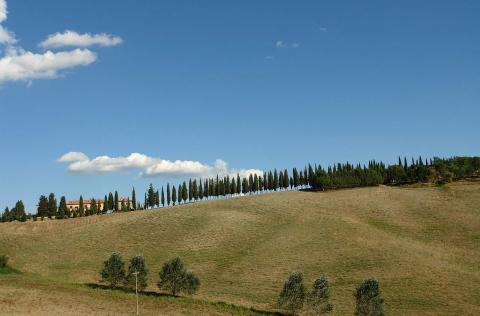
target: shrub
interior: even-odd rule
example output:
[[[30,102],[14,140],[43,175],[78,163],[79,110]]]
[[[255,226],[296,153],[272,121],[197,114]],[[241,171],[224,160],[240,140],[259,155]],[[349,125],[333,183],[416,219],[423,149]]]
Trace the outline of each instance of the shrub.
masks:
[[[114,252],[108,260],[104,261],[104,267],[101,271],[100,274],[102,278],[102,282],[109,284],[112,288],[117,286],[123,282],[125,278],[125,274],[124,263],[122,260],[121,256],[118,252]]]
[[[9,259],[6,255],[0,255],[0,268],[5,268],[8,262],[8,258]]]
[[[138,282],[138,290],[143,291],[147,286],[147,278],[148,270],[144,258],[141,256],[136,256],[131,259],[127,272],[125,279],[125,285],[130,288],[135,289],[136,283],[136,278],[134,274],[136,272],[138,272],[137,278]]]
[[[185,292],[189,294],[194,294],[198,290],[200,283],[199,279],[191,272],[187,271],[180,259],[178,257],[166,262],[165,262],[159,274],[159,280],[157,286],[161,289],[168,291],[175,296],[181,292]]]
[[[384,300],[382,296],[380,288],[379,283],[376,279],[371,278],[366,280],[357,288],[355,293],[356,303],[355,315],[360,316],[383,316],[384,314],[383,306]]]
[[[303,274],[300,272],[292,272],[285,283],[279,297],[279,303],[280,307],[285,309],[293,313],[299,310],[303,307],[305,296],[305,287],[303,281]]]
[[[309,293],[308,298],[309,305],[313,314],[315,315],[319,315],[327,313],[333,311],[333,305],[329,302],[330,292],[329,281],[326,276],[321,276],[314,281],[312,291]]]

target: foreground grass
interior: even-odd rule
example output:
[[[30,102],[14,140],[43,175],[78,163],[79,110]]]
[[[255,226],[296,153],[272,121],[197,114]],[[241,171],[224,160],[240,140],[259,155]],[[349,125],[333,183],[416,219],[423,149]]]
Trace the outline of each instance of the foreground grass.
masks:
[[[223,301],[260,310],[275,310],[275,303],[283,282],[292,270],[304,271],[307,283],[323,272],[330,277],[333,290],[332,299],[336,314],[352,314],[354,307],[353,290],[363,279],[373,276],[379,279],[386,301],[386,311],[393,315],[479,315],[480,309],[480,183],[460,182],[440,189],[429,187],[412,188],[392,187],[363,188],[320,193],[294,191],[200,203],[158,210],[90,217],[71,220],[0,224],[0,253],[10,256],[10,264],[25,273],[18,275],[0,275],[0,303],[9,305],[5,298],[20,295],[29,299],[16,301],[14,305],[18,313],[42,314],[45,303],[51,300],[60,313],[79,310],[86,314],[122,314],[121,310],[131,308],[131,294],[86,287],[86,283],[98,283],[98,272],[103,261],[115,250],[120,251],[126,259],[137,254],[144,255],[150,270],[149,291],[154,291],[162,262],[179,255],[201,279],[202,284],[196,300],[151,296],[142,297],[142,304],[147,314],[233,314],[232,309],[240,308],[241,313],[251,313],[248,309],[225,304],[225,308],[208,302]]]
[[[99,286],[53,283],[34,276],[18,275],[2,276],[0,287],[0,314],[5,315],[17,314],[42,315],[131,315],[135,313],[135,294],[118,289],[114,290]],[[176,315],[282,315],[271,312],[260,311],[222,302],[213,302],[185,297],[174,297],[154,292],[140,293],[141,315],[156,315],[160,314]]]

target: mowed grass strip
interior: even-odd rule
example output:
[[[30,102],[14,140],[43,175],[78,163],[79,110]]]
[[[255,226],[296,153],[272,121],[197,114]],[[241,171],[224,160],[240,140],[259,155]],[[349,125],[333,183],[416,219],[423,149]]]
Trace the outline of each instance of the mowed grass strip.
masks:
[[[179,255],[199,277],[202,283],[197,298],[207,301],[221,301],[262,310],[274,310],[277,297],[284,281],[290,272],[296,270],[303,271],[309,288],[314,278],[321,274],[330,276],[335,314],[351,314],[354,309],[353,290],[362,280],[372,276],[380,281],[386,301],[386,309],[389,314],[430,315],[480,315],[480,234],[480,182],[457,182],[443,188],[423,187],[416,188],[386,187],[364,188],[317,193],[293,191],[198,203],[161,209],[57,221],[0,224],[0,253],[10,256],[10,265],[29,275],[35,275],[52,284],[85,284],[99,282],[98,272],[104,260],[114,251],[120,251],[125,261],[137,254],[145,256],[150,272],[148,291],[156,291],[159,270],[164,261]],[[96,293],[89,289],[85,295]]]

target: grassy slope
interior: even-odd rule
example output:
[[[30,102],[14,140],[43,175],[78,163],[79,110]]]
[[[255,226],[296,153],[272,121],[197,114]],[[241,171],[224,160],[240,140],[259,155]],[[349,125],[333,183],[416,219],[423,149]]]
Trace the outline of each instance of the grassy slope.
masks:
[[[131,297],[124,293],[113,294],[76,285],[98,281],[98,272],[103,261],[115,249],[127,257],[143,253],[150,267],[150,289],[154,291],[159,269],[165,260],[178,255],[199,275],[202,285],[198,297],[206,300],[223,301],[264,309],[272,309],[279,291],[289,272],[296,270],[304,271],[308,283],[323,272],[331,277],[336,314],[351,314],[354,308],[353,289],[362,280],[373,275],[380,280],[386,300],[386,310],[393,315],[406,314],[429,315],[480,314],[480,183],[463,182],[450,185],[446,189],[426,188],[395,188],[389,187],[365,188],[322,193],[290,192],[206,202],[159,210],[82,218],[74,220],[0,224],[0,253],[10,256],[10,264],[25,273],[20,276],[0,276],[0,302],[7,303],[13,292],[28,294],[29,300],[9,305],[11,310],[26,313],[34,306],[41,306],[41,297],[35,287],[44,287],[53,300],[55,291],[62,293],[72,310],[84,308],[100,313],[119,311],[122,305],[130,304]],[[145,312],[173,314],[172,302],[149,297],[144,302]],[[190,308],[206,314],[223,313],[223,309],[184,301],[179,302],[175,313],[187,313]],[[95,298],[96,304],[88,304],[90,296]]]

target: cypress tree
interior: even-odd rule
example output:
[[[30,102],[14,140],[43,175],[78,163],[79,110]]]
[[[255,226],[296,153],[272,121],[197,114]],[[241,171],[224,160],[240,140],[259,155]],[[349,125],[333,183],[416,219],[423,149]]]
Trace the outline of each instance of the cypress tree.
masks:
[[[108,199],[106,194],[104,198],[103,213],[107,213],[108,209]]]
[[[174,207],[177,199],[177,194],[175,186],[172,186],[172,202]]]
[[[49,197],[48,198],[48,218],[52,218],[52,216],[56,216],[57,214],[57,201],[55,197],[54,193],[50,193]]]
[[[283,189],[283,180],[284,182],[283,176],[283,172],[281,169],[279,173],[278,180],[279,185],[278,187],[280,190]]]
[[[288,171],[285,169],[283,173],[283,187],[285,190],[288,189],[289,185],[289,178]]]
[[[160,204],[160,195],[158,190],[156,190],[155,197],[155,203],[158,208]]]
[[[276,168],[274,171],[273,180],[274,184],[273,182],[273,187],[274,191],[277,191],[279,187],[279,178]]]
[[[232,177],[231,184],[231,186],[230,191],[232,195],[236,194],[237,189],[236,186],[236,182],[235,177]]]
[[[239,174],[237,173],[236,189],[236,193],[239,194],[240,194],[242,189],[241,186],[241,180]]]
[[[179,205],[182,203],[182,200],[185,204],[185,201],[183,201],[183,185],[181,182],[178,186],[177,200]]]
[[[144,208],[145,210],[148,209],[149,205],[148,206],[147,194],[145,191],[144,198]]]
[[[66,203],[66,199],[65,196],[62,196],[60,200],[60,202],[58,212],[58,217],[60,218],[64,218],[65,216],[69,217],[68,214],[68,208]]]
[[[23,203],[24,202],[20,200],[16,202],[14,210],[14,219],[18,220],[19,221],[24,222],[26,221],[26,217],[25,208]]]
[[[84,216],[85,214],[85,210],[84,203],[82,195],[80,197],[79,203],[79,207],[78,212],[80,217]]]
[[[162,207],[165,207],[165,198],[164,189],[162,185],[161,196],[161,201]]]
[[[248,192],[248,182],[247,178],[243,178],[242,185],[242,192],[243,194],[247,194]]]
[[[119,200],[118,193],[119,192],[115,191],[114,200],[114,205],[113,209],[117,212],[119,209]]]
[[[48,210],[48,200],[46,196],[42,195],[41,195],[39,199],[39,201],[37,209],[37,217],[41,217],[42,218],[46,216],[47,216]]]
[[[114,203],[113,194],[110,192],[108,196],[108,210],[113,210],[114,206]]]
[[[199,196],[199,199],[202,200],[203,200],[203,188],[202,181],[200,178],[198,192]]]
[[[186,203],[188,199],[188,195],[186,182],[184,180],[182,188],[182,198],[184,203]]]
[[[197,181],[198,180],[194,179],[192,184],[193,192],[193,198],[195,201],[198,200],[198,186]]]
[[[258,192],[259,190],[259,182],[258,175],[256,174],[254,175],[253,186],[253,190],[254,192]]]
[[[204,194],[203,194],[206,199],[208,199],[209,195],[209,180],[207,179],[205,179]]]
[[[167,197],[167,206],[170,206],[171,200],[170,192],[170,188],[169,183],[167,183],[167,187],[166,191]]]
[[[132,202],[133,210],[136,210],[137,206],[136,195],[135,189],[133,186],[132,193]]]
[[[193,198],[193,192],[192,181],[193,180],[189,179],[188,194],[189,192],[188,197],[189,202],[191,202]]]
[[[149,208],[153,208],[155,204],[155,191],[153,185],[154,184],[150,184],[148,190],[147,199]]]

